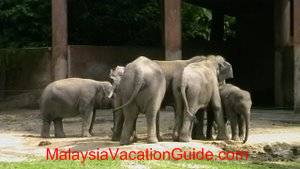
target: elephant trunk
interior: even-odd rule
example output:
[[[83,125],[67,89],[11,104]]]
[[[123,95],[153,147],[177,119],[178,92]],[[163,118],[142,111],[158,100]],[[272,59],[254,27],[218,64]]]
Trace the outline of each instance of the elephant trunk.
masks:
[[[245,129],[246,127],[245,136],[243,142],[244,144],[248,139],[249,132],[250,118],[250,109],[249,111],[245,111],[243,114],[245,121],[245,126],[246,124]]]

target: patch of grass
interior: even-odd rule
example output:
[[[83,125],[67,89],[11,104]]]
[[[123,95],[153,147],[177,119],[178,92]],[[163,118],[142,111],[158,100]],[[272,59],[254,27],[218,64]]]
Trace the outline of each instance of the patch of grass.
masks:
[[[129,163],[125,161],[117,160],[110,160],[99,161],[95,160],[92,161],[88,160],[83,164],[78,161],[56,161],[36,160],[24,162],[18,162],[10,163],[0,162],[0,169],[54,169],[70,169],[68,168],[77,169],[94,169],[98,168],[105,169],[124,169],[134,167],[136,163],[136,167],[141,166],[145,166],[146,168],[157,169],[177,169],[188,168],[207,169],[300,169],[300,163],[292,162],[263,162],[241,161],[202,161],[198,160],[184,161],[185,160],[177,161],[168,160],[164,161],[133,161]]]
[[[206,161],[193,160],[189,161],[144,161],[138,162],[152,169],[160,168],[161,169],[179,169],[184,168],[215,169],[299,169],[300,167],[300,163],[292,162],[262,162],[240,161]]]
[[[63,161],[55,161],[37,160],[33,160],[35,161],[21,162],[8,163],[2,162],[0,164],[0,168],[3,169],[54,169],[52,168],[59,169],[93,169],[97,168],[106,169],[117,169],[121,168],[121,164],[120,161],[116,160],[115,161],[111,160],[104,160],[99,161],[95,160],[91,161],[92,160],[88,160],[84,163],[79,162],[81,161],[71,161],[67,160]]]

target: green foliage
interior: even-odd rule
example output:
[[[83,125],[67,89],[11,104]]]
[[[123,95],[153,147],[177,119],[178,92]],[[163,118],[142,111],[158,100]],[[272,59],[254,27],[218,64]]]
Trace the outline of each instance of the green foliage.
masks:
[[[236,27],[236,18],[234,17],[230,17],[232,16],[225,15],[224,22],[224,31],[225,29],[224,36],[224,40],[228,40],[232,39],[236,37],[236,31],[235,33]]]
[[[183,3],[182,15],[183,21],[182,20],[183,39],[187,40],[190,39],[200,39],[209,40],[210,34],[210,27],[212,16],[211,12],[207,9],[192,5],[187,3]]]
[[[0,47],[11,47],[34,46],[45,46],[50,45],[50,40],[51,36],[50,31],[51,30],[50,23],[51,12],[50,9],[50,1],[40,0],[1,0],[0,3]]]
[[[68,19],[69,39],[70,44],[107,45],[135,45],[160,46],[162,38],[161,9],[161,0],[76,0],[68,0],[68,9],[69,15]],[[0,0],[0,48],[14,47],[51,46],[51,0]],[[198,39],[209,40],[211,19],[211,12],[206,9],[183,2],[182,19],[183,40],[189,40]],[[235,21],[231,18],[225,18],[225,38],[234,37],[233,25]]]

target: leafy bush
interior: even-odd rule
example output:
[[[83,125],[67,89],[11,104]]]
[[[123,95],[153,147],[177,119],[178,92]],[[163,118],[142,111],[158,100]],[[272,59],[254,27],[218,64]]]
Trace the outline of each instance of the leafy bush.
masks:
[[[69,44],[106,45],[142,45],[157,46],[161,45],[162,36],[161,13],[161,0],[101,0],[69,0],[68,6],[69,18],[68,24],[69,30]],[[0,48],[13,47],[51,46],[51,0],[0,0]],[[182,23],[183,35],[183,40],[200,39],[209,40],[210,33],[211,13],[209,10],[192,5],[187,3],[183,3],[182,15],[183,19]],[[234,32],[231,25],[235,22],[232,18],[225,18],[225,38],[234,36]]]

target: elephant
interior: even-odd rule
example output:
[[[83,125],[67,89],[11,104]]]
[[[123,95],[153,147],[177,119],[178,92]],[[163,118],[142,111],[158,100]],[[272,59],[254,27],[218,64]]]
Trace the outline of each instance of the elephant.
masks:
[[[229,78],[233,78],[233,73],[231,64],[226,61],[222,56],[215,56],[209,55],[206,60],[200,62],[192,63],[185,67],[182,73],[181,93],[184,104],[184,109],[183,114],[182,125],[179,137],[179,141],[183,142],[187,142],[191,141],[191,137],[193,125],[195,119],[195,115],[197,111],[205,111],[209,107],[210,107],[215,116],[216,121],[218,125],[218,139],[227,139],[225,126],[223,116],[223,111],[219,91],[219,83]]]
[[[122,105],[122,101],[119,85],[120,87],[120,82],[124,74],[125,68],[124,66],[118,66],[114,69],[111,69],[110,72],[110,77],[113,81],[114,90],[113,97],[113,107],[116,108]],[[121,109],[117,111],[113,111],[113,122],[114,122],[112,130],[113,134],[112,135],[112,141],[120,141],[121,134],[123,126],[124,121],[124,117],[122,109]],[[135,126],[134,129],[135,131]]]
[[[92,135],[93,126],[95,119],[96,114],[95,113],[96,108],[100,108],[102,103],[105,98],[110,98],[113,93],[113,87],[111,83],[106,81],[97,81],[89,79],[75,78],[68,78],[66,79],[58,80],[51,83],[45,88],[42,94],[41,98],[40,109],[42,117],[43,125],[42,123],[41,137],[46,138],[50,137],[49,131],[52,120],[54,122],[55,136],[59,138],[65,137],[65,134],[63,130],[63,126],[62,119],[68,117],[73,117],[79,115],[83,118],[82,127],[82,137],[88,137]]]
[[[139,112],[146,114],[147,124],[147,143],[154,143],[158,142],[157,133],[158,116],[159,110],[165,94],[166,88],[166,81],[163,72],[157,63],[143,56],[140,56],[135,60],[125,66],[122,78],[120,78],[119,84],[113,84],[116,88],[116,92],[117,98],[120,98],[119,103],[123,104],[122,105],[114,109],[114,113],[119,110],[123,111],[113,115],[118,119],[119,118],[115,116],[120,116],[124,115],[124,121],[123,128],[121,134],[120,145],[126,145],[132,142],[130,138],[133,136],[134,128]],[[115,79],[114,81],[119,82]]]
[[[231,130],[232,134],[232,140],[239,141],[241,137],[242,139],[244,136],[243,143],[247,141],[249,133],[250,118],[252,102],[251,100],[251,96],[249,92],[241,89],[238,87],[231,84],[229,84],[223,83],[219,88],[221,100],[224,111],[225,122],[226,120],[230,121]],[[212,138],[212,130],[214,118],[214,116],[208,116],[207,132],[207,136],[208,138]],[[237,131],[238,128],[238,133]]]
[[[181,127],[182,117],[183,105],[180,88],[181,86],[181,78],[182,72],[185,67],[191,63],[199,62],[206,59],[206,57],[204,56],[195,56],[187,60],[181,60],[165,61],[161,61],[155,60],[155,62],[159,64],[164,73],[166,81],[166,94],[164,98],[165,102],[165,104],[173,106],[175,111],[174,113],[175,115],[175,125],[174,125],[172,137],[174,141],[178,141],[179,135],[179,131]],[[169,99],[173,97],[173,100]]]
[[[166,93],[164,99],[165,104],[173,106],[175,109],[175,123],[173,131],[173,136],[172,136],[174,141],[178,140],[178,136],[179,130],[181,126],[181,116],[183,108],[183,105],[180,91],[181,81],[181,74],[185,66],[189,65],[188,64],[205,60],[206,57],[202,56],[195,56],[190,59],[186,60],[181,60],[165,61],[153,60],[158,64],[162,70],[164,74],[166,82]],[[114,120],[113,135],[112,140],[117,141],[120,137],[121,132],[122,130],[122,126],[124,118],[118,115],[123,115],[118,113],[117,117],[114,112]],[[122,75],[123,71],[121,66],[117,66],[115,70],[111,70],[111,78],[118,83]],[[157,127],[157,137],[162,140],[159,134],[159,127]],[[115,102],[120,103],[119,98],[114,98]],[[135,140],[137,135],[134,135]],[[116,93],[119,90],[115,90]],[[174,98],[172,99],[169,98]]]

